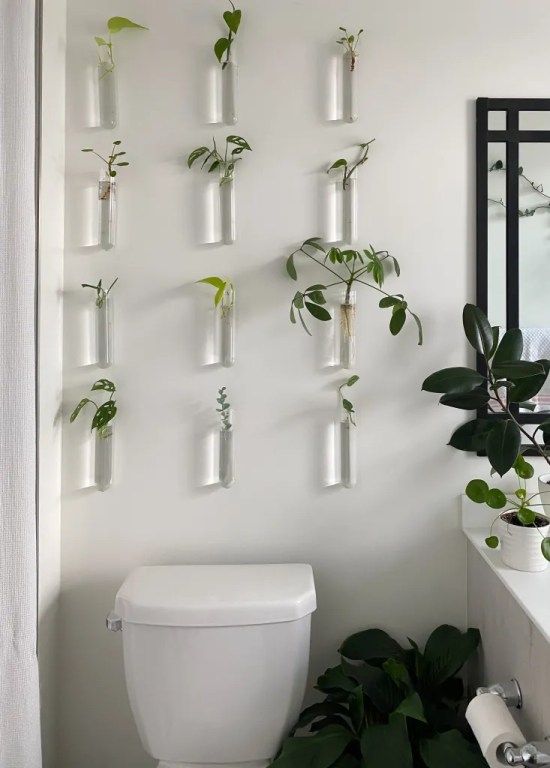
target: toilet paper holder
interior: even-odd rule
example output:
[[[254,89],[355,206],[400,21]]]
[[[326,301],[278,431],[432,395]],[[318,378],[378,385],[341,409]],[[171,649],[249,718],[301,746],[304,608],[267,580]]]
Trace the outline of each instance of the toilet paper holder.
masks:
[[[511,744],[502,744],[499,750],[498,760],[504,765],[515,766],[550,766],[550,736],[543,741],[530,742],[520,747],[517,747]]]
[[[514,708],[521,709],[523,701],[520,685],[516,679],[512,679],[503,683],[496,683],[488,686],[478,687],[476,690],[476,697],[488,693],[499,696],[506,704],[508,708]]]

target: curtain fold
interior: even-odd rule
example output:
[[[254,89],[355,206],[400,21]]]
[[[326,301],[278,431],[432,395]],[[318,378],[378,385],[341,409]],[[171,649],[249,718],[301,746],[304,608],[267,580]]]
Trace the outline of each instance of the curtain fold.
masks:
[[[41,761],[38,674],[36,647],[37,634],[36,495],[35,321],[36,231],[35,193],[36,183],[35,0],[0,0],[0,768],[39,768]]]

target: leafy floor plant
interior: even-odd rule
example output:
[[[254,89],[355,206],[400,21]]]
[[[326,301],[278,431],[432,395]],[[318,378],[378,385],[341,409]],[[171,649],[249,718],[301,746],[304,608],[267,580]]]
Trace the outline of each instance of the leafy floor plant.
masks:
[[[530,479],[534,473],[533,467],[523,457],[523,444],[532,449],[550,466],[550,421],[543,421],[532,434],[518,421],[517,414],[520,406],[525,406],[543,387],[550,371],[550,360],[542,359],[535,361],[523,360],[523,337],[520,329],[509,329],[501,336],[499,327],[491,327],[485,313],[475,305],[467,304],[463,311],[463,325],[466,337],[483,362],[483,373],[471,367],[453,367],[440,370],[432,374],[424,381],[422,389],[429,392],[441,394],[439,402],[444,405],[466,411],[487,409],[491,417],[477,416],[458,427],[451,436],[449,444],[457,450],[486,453],[493,471],[502,477],[513,468],[519,479]],[[489,489],[483,481],[475,480],[467,486],[467,495],[478,503],[487,503],[491,508],[504,510],[507,504],[506,495],[498,489]],[[528,497],[525,488],[521,486],[516,491],[517,504],[512,505],[514,523],[526,526],[538,527],[532,496]],[[542,538],[541,545],[543,555],[550,560],[550,540]],[[498,545],[497,537],[490,534],[486,544],[494,547]]]
[[[341,158],[337,160],[328,168],[327,173],[330,173],[334,171],[342,172],[342,187],[344,190],[348,188],[349,182],[355,171],[360,167],[367,162],[368,158],[370,145],[376,140],[372,139],[369,141],[358,145],[360,151],[356,161],[349,161],[345,158]]]
[[[128,161],[120,161],[119,158],[126,155],[126,151],[118,151],[118,147],[122,144],[122,140],[115,140],[110,153],[107,158],[98,153],[92,148],[85,148],[80,151],[87,153],[92,153],[102,161],[106,165],[107,173],[110,178],[113,178],[117,176],[117,172],[114,167],[130,166]]]
[[[200,168],[203,169],[211,160],[211,163],[207,170],[209,174],[217,170],[220,174],[220,186],[233,180],[237,162],[242,159],[240,156],[244,151],[251,151],[251,147],[244,138],[235,135],[231,135],[226,138],[225,150],[223,156],[219,151],[215,139],[212,140],[213,144],[212,148],[205,146],[199,147],[192,151],[189,156],[187,162],[189,168],[191,168],[197,159],[204,157]]]
[[[214,52],[218,60],[222,65],[223,70],[231,59],[231,49],[241,23],[242,15],[241,10],[237,9],[232,1],[233,0],[229,0],[231,8],[223,13],[223,19],[228,29],[227,37],[222,37],[217,40],[214,46]]]
[[[350,71],[354,71],[358,54],[357,50],[360,37],[365,30],[360,29],[356,35],[349,33],[346,28],[342,27],[338,29],[344,33],[336,42],[344,47],[345,51],[350,55]]]
[[[414,640],[409,640],[410,647],[404,648],[381,629],[371,629],[351,635],[339,649],[340,663],[319,677],[316,687],[324,696],[324,700],[309,707],[303,711],[273,764],[273,768],[456,768],[486,768],[486,764],[459,711],[464,699],[464,686],[458,673],[478,647],[480,637],[478,629],[469,629],[464,633],[449,625],[441,625],[430,635],[422,652]],[[297,730],[309,728],[310,735],[298,736]]]
[[[105,291],[102,284],[102,278],[98,281],[97,285],[87,284],[81,284],[81,287],[93,289],[96,293],[96,297],[95,302],[96,306],[100,309],[102,308],[111,291],[118,280],[118,276]]]
[[[335,247],[325,248],[317,236],[303,242],[301,246],[290,254],[286,261],[286,270],[290,278],[296,282],[298,278],[295,260],[297,255],[305,256],[308,261],[317,264],[325,273],[330,275],[331,282],[313,284],[303,291],[297,291],[292,299],[290,311],[290,321],[296,324],[296,313],[306,333],[311,334],[302,314],[306,310],[315,320],[326,321],[331,320],[332,316],[326,308],[327,301],[325,293],[328,289],[337,286],[342,286],[345,291],[344,305],[349,306],[351,293],[356,285],[366,286],[384,296],[379,302],[379,308],[386,308],[392,311],[389,327],[392,335],[397,335],[403,327],[409,314],[414,319],[418,330],[418,344],[423,344],[422,324],[418,315],[411,311],[402,294],[392,295],[383,290],[387,267],[391,264],[398,277],[401,270],[396,259],[387,251],[377,251],[371,246],[363,251],[343,250]]]
[[[108,399],[103,403],[98,405],[95,401],[87,397],[83,398],[74,409],[70,417],[70,423],[74,422],[84,407],[91,404],[95,409],[91,424],[91,431],[96,430],[98,437],[109,437],[108,425],[112,423],[117,413],[117,408],[113,397],[116,390],[116,386],[112,381],[105,379],[100,379],[91,386],[91,392],[100,391],[104,392],[109,395]]]
[[[125,17],[116,16],[110,18],[107,22],[107,37],[96,36],[94,39],[98,47],[99,62],[104,63],[108,65],[102,75],[103,78],[108,72],[112,72],[115,68],[115,63],[113,49],[112,35],[118,33],[124,29],[135,29],[148,30],[148,28],[138,24]]]

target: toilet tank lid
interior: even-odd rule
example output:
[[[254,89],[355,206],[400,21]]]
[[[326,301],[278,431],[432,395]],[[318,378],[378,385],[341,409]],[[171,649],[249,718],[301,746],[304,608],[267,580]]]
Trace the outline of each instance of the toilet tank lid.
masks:
[[[316,608],[316,597],[312,569],[309,564],[287,564],[211,565],[186,565],[142,566],[131,572],[117,593],[114,610],[126,623],[184,627],[199,626],[204,627],[248,625],[294,621],[312,613]]]

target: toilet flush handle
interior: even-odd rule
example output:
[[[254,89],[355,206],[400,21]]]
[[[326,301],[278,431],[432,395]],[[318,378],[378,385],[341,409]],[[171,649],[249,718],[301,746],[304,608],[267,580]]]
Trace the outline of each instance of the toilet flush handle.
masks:
[[[112,610],[108,615],[106,619],[106,626],[109,631],[116,632],[122,630],[122,619]]]

